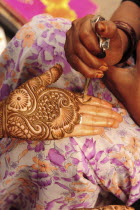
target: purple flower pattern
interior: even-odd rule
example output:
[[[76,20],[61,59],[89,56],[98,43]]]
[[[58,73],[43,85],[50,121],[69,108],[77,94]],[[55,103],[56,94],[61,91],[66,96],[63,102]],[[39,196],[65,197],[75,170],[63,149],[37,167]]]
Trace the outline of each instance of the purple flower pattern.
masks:
[[[0,144],[0,209],[4,210],[14,206],[21,209],[44,210],[52,210],[56,209],[67,210],[78,208],[90,208],[94,207],[98,204],[97,200],[102,196],[102,205],[107,204],[112,204],[111,193],[128,205],[130,205],[139,199],[140,193],[140,183],[139,179],[140,163],[140,129],[133,121],[127,112],[120,107],[120,103],[104,85],[100,79],[92,80],[89,91],[90,94],[108,101],[112,103],[116,112],[123,113],[124,120],[118,129],[105,129],[104,134],[95,136],[65,138],[58,141],[21,141],[17,139],[1,139]],[[54,86],[80,92],[83,90],[84,78],[69,65],[66,59],[64,51],[65,36],[67,31],[71,25],[70,21],[60,18],[54,18],[44,14],[35,17],[25,26],[20,29],[20,33],[28,27],[34,32],[35,38],[31,46],[22,47],[23,40],[15,36],[8,45],[7,48],[0,57],[1,69],[5,76],[0,91],[0,96],[1,100],[8,96],[11,91],[18,85],[30,78],[38,75],[44,72],[55,64],[60,63],[63,67],[64,71],[62,76],[54,85]],[[44,29],[37,28],[39,23],[45,25]],[[12,71],[15,72],[16,81],[12,78]],[[56,27],[59,22],[59,28]]]

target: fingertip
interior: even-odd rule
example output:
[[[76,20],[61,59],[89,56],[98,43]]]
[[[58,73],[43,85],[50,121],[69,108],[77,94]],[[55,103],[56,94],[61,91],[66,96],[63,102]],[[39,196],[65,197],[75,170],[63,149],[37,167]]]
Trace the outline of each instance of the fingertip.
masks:
[[[123,120],[123,118],[119,113],[115,112],[114,113],[114,117],[118,122],[122,122]]]
[[[121,122],[123,121],[123,118],[120,114],[118,121]]]
[[[115,119],[112,125],[112,128],[118,128],[119,126],[118,120],[117,122]]]
[[[51,68],[47,71],[39,76],[38,77],[41,81],[42,86],[44,86],[44,87],[49,85],[57,81],[61,75],[63,71],[62,66],[59,64],[57,64]]]
[[[52,78],[52,83],[56,82],[62,74],[63,70],[61,65],[59,64],[57,64],[50,69],[50,70]]]
[[[103,71],[107,71],[108,70],[108,66],[107,65],[103,65],[99,67],[99,70]]]
[[[63,70],[61,65],[57,63],[58,64],[54,64],[56,65],[51,68],[53,72],[57,72],[58,74],[62,74]]]

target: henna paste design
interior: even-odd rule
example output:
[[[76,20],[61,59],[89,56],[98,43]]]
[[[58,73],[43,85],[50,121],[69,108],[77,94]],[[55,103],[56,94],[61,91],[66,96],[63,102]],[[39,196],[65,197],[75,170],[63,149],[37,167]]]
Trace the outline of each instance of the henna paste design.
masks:
[[[28,93],[25,89],[16,89],[15,91],[11,93],[7,101],[8,103],[8,107],[7,105],[8,110],[15,111],[26,111],[28,107],[32,106],[31,105],[31,101],[30,97]]]
[[[29,139],[33,140],[40,139],[38,140],[53,139],[59,139],[64,137],[66,133],[71,133],[73,130],[75,125],[79,123],[80,117],[79,112],[78,114],[79,108],[78,103],[80,103],[77,96],[70,91],[64,90],[57,88],[45,88],[45,86],[52,83],[56,81],[60,75],[61,71],[61,67],[57,65],[44,74],[40,76],[26,82],[17,89],[12,92],[6,101],[5,114],[5,132],[7,136],[13,137],[17,137],[23,139]]]
[[[15,112],[15,106],[12,110],[11,107],[17,103],[13,104],[14,93],[10,97],[9,104],[7,107],[7,128],[6,132],[9,136],[13,136],[13,132],[15,137],[31,139],[33,140],[38,139],[56,139],[63,138],[66,133],[71,133],[73,130],[75,125],[79,122],[79,118],[77,102],[76,97],[70,92],[55,88],[48,88],[42,92],[41,95],[34,95],[33,104],[34,102],[35,107],[27,106],[31,104],[29,104],[27,99],[24,108],[23,105],[25,95],[20,94],[23,98],[21,96],[21,105],[18,104],[19,110]],[[20,92],[19,88],[17,96]],[[28,96],[26,99],[30,97]],[[21,91],[22,94],[22,88]]]

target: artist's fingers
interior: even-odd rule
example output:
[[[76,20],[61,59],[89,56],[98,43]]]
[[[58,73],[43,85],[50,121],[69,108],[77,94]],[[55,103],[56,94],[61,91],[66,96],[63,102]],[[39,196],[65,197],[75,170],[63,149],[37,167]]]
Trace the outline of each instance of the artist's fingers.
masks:
[[[104,132],[104,128],[99,127],[95,127],[86,125],[79,124],[75,126],[73,132],[69,134],[66,134],[66,137],[75,136],[89,136],[96,135],[100,135]]]
[[[100,52],[101,54],[101,48],[100,50],[98,38],[96,34],[93,30],[92,26],[91,25],[91,19],[94,17],[89,16],[89,18],[88,18],[82,23],[80,28],[79,31],[79,38],[82,43],[88,51],[95,55],[99,54]]]
[[[69,62],[69,58],[68,61],[71,65],[74,69],[81,73],[81,74],[87,78],[102,78],[104,75],[103,71],[100,69],[100,70],[96,67],[92,68],[90,67],[86,64],[76,55],[71,55],[70,58],[71,61]],[[100,67],[101,67],[100,65],[99,69]]]
[[[65,52],[67,59],[67,60],[71,65],[74,69],[78,71],[86,77],[91,78],[102,78],[104,76],[102,68],[100,69],[99,69],[102,65],[98,61],[93,64],[95,64],[94,67],[91,67],[85,63],[84,63],[83,59],[82,59],[75,53],[73,49],[69,49],[70,52],[67,52],[67,48],[68,48],[65,44]],[[94,58],[94,60],[99,60],[96,58]],[[87,61],[88,63],[88,60]]]
[[[87,95],[83,97],[85,98],[84,99],[82,98],[79,99],[83,104],[92,105],[103,107],[110,108],[112,108],[112,105],[108,102],[104,100],[94,97]]]
[[[67,41],[65,44],[65,54],[68,61],[74,69],[78,71],[86,77],[93,78],[102,78],[104,74],[103,71],[106,71],[108,68],[105,62],[99,59],[94,56],[89,52],[88,51],[80,41],[77,33],[77,36],[76,34],[76,30],[74,34],[76,36],[73,36],[73,33],[70,29],[67,33]]]
[[[80,110],[79,113],[82,114],[86,114],[100,117],[107,118],[111,118],[120,122],[122,121],[122,116],[116,112],[111,109],[106,108],[97,106],[85,105],[87,104],[80,106]]]
[[[106,71],[108,69],[107,65],[104,61],[104,60],[99,59],[96,57],[95,57],[101,50],[99,47],[98,39],[97,37],[91,28],[90,19],[88,19],[88,24],[85,24],[85,27],[79,28],[82,30],[81,34],[78,33],[80,32],[76,30],[75,33],[76,34],[77,32],[77,36],[73,37],[72,35],[73,41],[72,39],[74,54],[88,66],[94,69],[98,69],[102,71]],[[84,42],[89,46],[86,48],[86,45],[83,45],[83,41]],[[80,35],[81,35],[83,39],[81,41],[80,39]],[[85,28],[88,26],[89,26],[89,29]],[[99,48],[99,50],[96,50],[96,48]],[[92,43],[89,42],[92,40]],[[89,50],[92,49],[92,51]],[[91,44],[88,44],[89,43]]]
[[[105,117],[90,115],[85,114],[81,114],[81,124],[84,125],[88,125],[92,127],[104,127],[117,128],[119,125],[119,121],[113,118]]]

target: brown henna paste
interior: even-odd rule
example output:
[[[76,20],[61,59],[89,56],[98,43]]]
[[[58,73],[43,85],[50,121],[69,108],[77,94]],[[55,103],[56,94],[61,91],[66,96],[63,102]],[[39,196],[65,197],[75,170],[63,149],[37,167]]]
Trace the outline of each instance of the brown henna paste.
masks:
[[[78,124],[80,119],[78,101],[78,97],[69,91],[56,88],[46,88],[46,86],[57,80],[60,75],[59,69],[61,70],[60,66],[57,65],[46,73],[40,76],[26,82],[18,88],[11,93],[6,101],[5,109],[4,113],[5,119],[5,132],[6,136],[13,137],[17,137],[23,139],[29,139],[34,140],[38,139],[42,140],[49,139],[59,139],[64,137],[66,133],[71,133],[73,130],[75,125]]]

